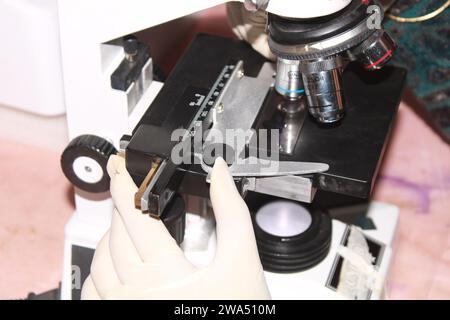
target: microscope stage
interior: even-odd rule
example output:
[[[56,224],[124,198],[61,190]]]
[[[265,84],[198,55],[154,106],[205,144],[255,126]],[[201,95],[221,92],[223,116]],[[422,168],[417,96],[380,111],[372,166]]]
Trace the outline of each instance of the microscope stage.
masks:
[[[291,154],[280,154],[280,160],[327,163],[330,167],[327,172],[315,174],[311,177],[314,185],[317,189],[363,198],[369,197],[394,121],[404,84],[406,72],[402,69],[390,67],[374,72],[365,71],[357,65],[351,65],[345,71],[343,77],[346,102],[346,114],[343,120],[336,125],[326,126],[318,124],[312,117],[306,115],[299,137]],[[207,95],[214,85],[224,67],[242,61],[245,76],[256,77],[267,60],[254,50],[245,42],[200,33],[193,41],[172,71],[161,90],[135,129],[127,150],[127,168],[139,186],[148,172],[148,157],[151,153],[169,157],[173,145],[170,141],[170,135],[174,129],[187,126],[197,111],[190,103],[198,100],[198,94]],[[205,181],[205,173],[198,164],[177,169],[186,172],[181,188],[197,195],[208,196],[208,186]],[[261,108],[258,118],[253,125],[258,130],[258,122],[271,110],[270,101],[273,90],[267,88],[268,93],[265,103],[268,107]],[[140,127],[152,127],[148,134],[138,134]]]

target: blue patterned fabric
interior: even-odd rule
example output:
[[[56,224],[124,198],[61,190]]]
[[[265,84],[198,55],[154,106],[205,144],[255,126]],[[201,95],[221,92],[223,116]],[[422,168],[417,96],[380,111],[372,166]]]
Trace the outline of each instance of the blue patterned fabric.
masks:
[[[445,136],[450,139],[450,49],[449,45],[450,39],[450,7],[432,20],[416,23],[400,23],[387,18],[385,25],[391,36],[397,41],[398,48],[391,63],[404,67],[409,71],[407,83],[437,125]],[[433,11],[444,4],[446,0],[398,0],[390,11],[393,15],[405,17],[418,17]]]

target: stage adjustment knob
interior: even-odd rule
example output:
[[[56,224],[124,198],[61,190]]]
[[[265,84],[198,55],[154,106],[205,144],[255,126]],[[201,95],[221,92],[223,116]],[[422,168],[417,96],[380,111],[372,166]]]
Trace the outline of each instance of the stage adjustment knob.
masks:
[[[95,193],[101,193],[109,190],[110,180],[106,170],[107,161],[111,155],[118,152],[111,143],[104,139],[94,135],[83,135],[75,138],[71,141],[62,154],[61,159],[61,166],[64,173],[68,180],[76,187],[84,191]]]

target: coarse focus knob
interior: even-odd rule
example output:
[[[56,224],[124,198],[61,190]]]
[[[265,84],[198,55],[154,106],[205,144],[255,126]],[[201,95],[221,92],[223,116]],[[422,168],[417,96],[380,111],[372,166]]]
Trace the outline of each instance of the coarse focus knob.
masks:
[[[105,192],[109,190],[110,183],[110,179],[107,173],[106,166],[110,156],[118,152],[111,143],[104,139],[94,135],[82,135],[73,139],[66,148],[62,154],[61,159],[61,165],[63,172],[69,181],[76,187],[86,192],[97,193]]]

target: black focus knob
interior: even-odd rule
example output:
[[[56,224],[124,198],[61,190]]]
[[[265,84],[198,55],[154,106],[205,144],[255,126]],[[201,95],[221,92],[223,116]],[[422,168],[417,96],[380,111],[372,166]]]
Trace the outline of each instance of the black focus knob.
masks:
[[[118,152],[112,144],[104,139],[94,135],[82,135],[73,139],[66,148],[62,154],[61,159],[61,165],[63,172],[67,178],[73,185],[86,192],[97,193],[109,191],[110,179],[107,173],[106,167],[109,157]]]

